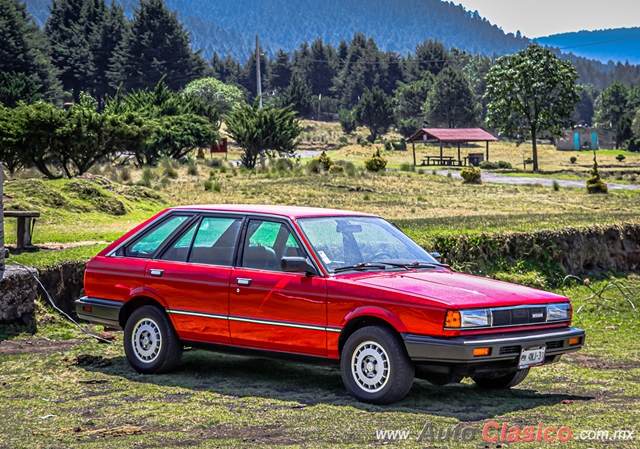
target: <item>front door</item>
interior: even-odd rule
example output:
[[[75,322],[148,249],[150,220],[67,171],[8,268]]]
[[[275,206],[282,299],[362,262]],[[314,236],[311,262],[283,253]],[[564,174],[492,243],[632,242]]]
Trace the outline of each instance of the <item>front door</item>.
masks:
[[[229,299],[229,323],[233,344],[263,349],[321,356],[326,356],[326,325],[327,321],[326,300],[326,280],[320,276],[281,272],[280,259],[286,256],[307,256],[287,223],[274,220],[252,219],[247,224],[240,263],[232,272]]]

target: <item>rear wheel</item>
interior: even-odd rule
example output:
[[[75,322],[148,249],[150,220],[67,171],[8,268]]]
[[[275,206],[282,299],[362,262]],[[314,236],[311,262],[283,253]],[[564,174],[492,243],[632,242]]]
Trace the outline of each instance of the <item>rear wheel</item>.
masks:
[[[377,404],[389,404],[400,400],[405,397],[412,385],[414,377],[414,366],[411,362],[401,341],[397,335],[387,328],[378,326],[370,326],[358,330],[351,335],[344,346],[341,356],[341,370],[343,381],[350,395],[359,401]]]
[[[529,372],[529,367],[524,369],[521,369],[503,376],[495,377],[472,377],[472,379],[479,387],[489,389],[508,389],[521,383],[527,376]]]
[[[148,374],[163,373],[172,370],[180,361],[182,353],[182,346],[179,340],[170,320],[163,310],[155,306],[147,305],[135,310],[126,322],[124,333],[124,339],[125,353],[130,364],[138,372]]]

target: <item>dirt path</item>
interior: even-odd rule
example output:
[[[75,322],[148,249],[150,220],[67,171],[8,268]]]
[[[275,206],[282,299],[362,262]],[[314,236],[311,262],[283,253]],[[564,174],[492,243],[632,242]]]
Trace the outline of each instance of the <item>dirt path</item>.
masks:
[[[550,187],[556,180],[560,187],[579,188],[586,188],[586,181],[576,180],[568,180],[549,178],[527,177],[516,177],[506,176],[490,172],[483,172],[482,177],[483,182],[516,185],[539,184]],[[640,185],[620,184],[607,182],[608,187],[613,190],[617,189],[626,190],[640,190]],[[445,176],[450,172],[454,178],[461,178],[459,171],[453,170],[438,170],[437,174]]]

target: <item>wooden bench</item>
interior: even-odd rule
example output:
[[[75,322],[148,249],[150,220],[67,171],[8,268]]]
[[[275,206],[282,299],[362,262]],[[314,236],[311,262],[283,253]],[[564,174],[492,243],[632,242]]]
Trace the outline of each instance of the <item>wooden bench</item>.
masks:
[[[40,213],[33,211],[8,211],[4,211],[4,218],[17,218],[17,244],[16,246],[18,251],[35,248],[31,241],[32,234],[36,219],[40,217]]]

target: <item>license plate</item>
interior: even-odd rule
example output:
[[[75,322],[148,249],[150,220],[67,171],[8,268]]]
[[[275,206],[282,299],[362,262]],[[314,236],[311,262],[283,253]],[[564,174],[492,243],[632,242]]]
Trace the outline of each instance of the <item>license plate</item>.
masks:
[[[534,366],[542,365],[544,361],[545,357],[546,346],[539,346],[533,347],[523,348],[520,355],[519,368],[521,369],[529,367]]]

